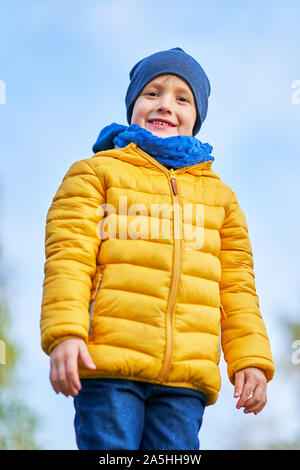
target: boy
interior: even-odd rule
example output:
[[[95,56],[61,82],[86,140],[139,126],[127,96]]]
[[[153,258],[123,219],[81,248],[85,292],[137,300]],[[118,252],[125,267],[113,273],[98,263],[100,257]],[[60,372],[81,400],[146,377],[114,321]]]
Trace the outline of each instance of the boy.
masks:
[[[266,383],[273,378],[274,368],[267,332],[260,313],[254,278],[252,252],[245,218],[234,193],[211,169],[213,148],[195,138],[206,116],[210,85],[203,68],[179,47],[153,54],[137,63],[130,72],[130,83],[126,96],[128,127],[113,123],[102,130],[94,147],[95,156],[73,164],[55,195],[47,216],[45,274],[41,324],[42,348],[51,357],[50,378],[54,390],[74,397],[76,441],[79,449],[200,449],[198,436],[205,407],[216,402],[220,387],[219,362],[221,341],[238,408],[244,407],[246,413],[259,413],[266,405]]]

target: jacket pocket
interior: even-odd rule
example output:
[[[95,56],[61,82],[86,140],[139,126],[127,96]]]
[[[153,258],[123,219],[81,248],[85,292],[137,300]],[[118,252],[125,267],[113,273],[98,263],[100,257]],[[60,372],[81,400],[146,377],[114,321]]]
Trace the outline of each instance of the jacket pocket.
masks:
[[[90,305],[89,310],[89,335],[91,335],[92,331],[92,323],[94,307],[99,291],[100,290],[103,278],[103,274],[101,270],[99,269],[95,277],[96,279],[95,284],[94,282],[94,287],[92,288]]]

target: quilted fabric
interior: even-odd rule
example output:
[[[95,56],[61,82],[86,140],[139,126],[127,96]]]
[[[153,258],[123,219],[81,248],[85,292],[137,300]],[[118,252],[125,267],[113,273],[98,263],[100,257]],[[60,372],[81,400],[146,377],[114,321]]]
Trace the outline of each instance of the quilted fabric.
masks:
[[[211,161],[175,170],[167,169],[133,143],[124,148],[99,152],[92,157],[74,163],[65,176],[52,202],[47,215],[45,248],[46,256],[41,321],[42,349],[49,355],[57,343],[71,336],[78,336],[84,339],[97,369],[91,372],[79,364],[80,377],[100,377],[123,378],[199,390],[206,395],[208,406],[216,402],[220,388],[220,375],[218,365],[220,357],[220,338],[228,370],[229,378],[233,384],[235,371],[248,366],[256,366],[264,370],[268,381],[273,377],[274,367],[268,336],[259,308],[259,301],[256,293],[252,253],[246,221],[235,194],[211,169]]]

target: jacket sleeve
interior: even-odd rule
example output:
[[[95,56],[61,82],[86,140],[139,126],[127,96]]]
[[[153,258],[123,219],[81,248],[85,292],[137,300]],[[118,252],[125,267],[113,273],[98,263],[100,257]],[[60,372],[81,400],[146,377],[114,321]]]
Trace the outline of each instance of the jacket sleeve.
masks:
[[[43,286],[42,307],[40,323],[42,348],[46,354],[50,354],[56,344],[66,338],[76,336],[86,340],[88,336],[89,324],[89,305],[92,281],[96,271],[97,257],[101,241],[96,231],[97,225],[101,219],[97,210],[104,202],[104,191],[103,184],[92,167],[85,159],[74,163],[65,176],[53,199],[46,218],[44,279]]]
[[[274,374],[274,366],[267,332],[259,308],[259,301],[255,286],[255,277],[253,269],[253,256],[245,216],[239,205],[236,195],[232,191],[232,197],[226,209],[225,219],[221,231],[221,246],[220,255],[221,267],[220,296],[222,313],[221,318],[221,333],[222,347],[227,365],[228,378],[234,385],[234,375],[237,371],[246,367],[257,367],[264,370],[267,380],[271,380]]]

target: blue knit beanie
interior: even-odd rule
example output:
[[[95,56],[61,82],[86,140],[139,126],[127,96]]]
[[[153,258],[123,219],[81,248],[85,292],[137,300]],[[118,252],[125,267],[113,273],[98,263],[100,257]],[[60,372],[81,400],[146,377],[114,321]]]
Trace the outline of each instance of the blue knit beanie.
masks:
[[[186,53],[181,48],[177,47],[172,49],[155,53],[141,60],[134,66],[130,72],[130,83],[127,91],[125,100],[127,111],[127,116],[128,124],[131,124],[131,120],[134,104],[142,89],[152,80],[159,75],[166,74],[173,74],[178,76],[186,81],[191,89],[194,95],[197,111],[197,118],[193,130],[194,137],[199,131],[207,113],[208,103],[208,98],[210,94],[210,83],[204,71],[198,62],[192,57]]]

